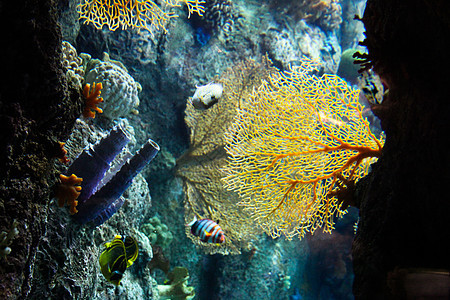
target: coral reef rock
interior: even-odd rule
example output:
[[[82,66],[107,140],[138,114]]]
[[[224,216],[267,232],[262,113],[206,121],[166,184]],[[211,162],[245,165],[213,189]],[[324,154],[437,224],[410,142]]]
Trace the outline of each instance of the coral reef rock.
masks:
[[[76,85],[80,88],[82,87],[82,82],[84,81],[84,77],[85,73],[84,74],[83,59],[77,55],[77,50],[68,42],[63,40],[62,44],[63,64],[67,71],[68,79],[74,81]]]

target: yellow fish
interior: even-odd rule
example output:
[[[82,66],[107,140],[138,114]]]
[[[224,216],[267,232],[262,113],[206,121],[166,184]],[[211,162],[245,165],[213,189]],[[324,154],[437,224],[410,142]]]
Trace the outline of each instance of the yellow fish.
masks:
[[[120,235],[116,235],[112,241],[105,243],[106,249],[102,252],[100,256],[99,261],[101,267],[101,271],[105,278],[112,283],[116,285],[119,285],[124,273],[127,268],[131,266],[138,256],[138,246],[136,240],[133,238],[128,236],[123,239]]]

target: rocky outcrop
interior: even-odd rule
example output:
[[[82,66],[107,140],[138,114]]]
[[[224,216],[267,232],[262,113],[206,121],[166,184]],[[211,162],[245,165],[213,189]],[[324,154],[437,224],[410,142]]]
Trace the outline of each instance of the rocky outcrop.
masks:
[[[353,252],[355,279],[353,288],[356,299],[403,299],[413,291],[406,289],[405,277],[399,276],[407,272],[433,272],[437,269],[450,269],[448,255],[450,248],[445,241],[448,237],[450,205],[446,188],[450,182],[448,139],[450,128],[448,92],[447,87],[449,63],[446,47],[450,32],[450,23],[448,19],[450,4],[445,1],[397,1],[369,0],[362,20],[366,29],[366,40],[362,43],[368,47],[367,66],[373,67],[389,90],[381,104],[373,106],[372,110],[380,119],[386,138],[382,156],[374,167],[371,175],[358,186],[363,191],[360,198],[360,220],[356,237],[353,244]]]
[[[31,278],[38,248],[45,230],[45,221],[49,213],[47,204],[51,193],[51,188],[56,180],[55,157],[61,149],[58,142],[66,139],[76,119],[81,112],[82,101],[79,90],[68,82],[63,69],[61,49],[61,36],[55,11],[56,1],[50,0],[39,1],[27,0],[18,2],[11,1],[2,3],[0,10],[2,44],[0,53],[3,77],[0,83],[0,126],[1,130],[0,145],[0,231],[8,231],[15,219],[18,234],[9,246],[12,252],[0,261],[0,299],[25,299],[32,289]]]

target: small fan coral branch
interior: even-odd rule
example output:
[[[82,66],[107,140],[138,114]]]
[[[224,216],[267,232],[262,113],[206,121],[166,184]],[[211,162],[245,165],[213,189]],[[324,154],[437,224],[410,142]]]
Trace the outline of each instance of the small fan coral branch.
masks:
[[[56,196],[58,199],[58,206],[63,207],[66,202],[70,207],[70,214],[74,214],[78,212],[76,207],[78,203],[76,200],[80,194],[81,189],[82,189],[80,185],[83,179],[77,177],[74,173],[70,176],[66,176],[60,173],[61,184],[57,188],[56,192]]]
[[[85,104],[85,108],[83,112],[84,117],[88,117],[95,118],[96,112],[101,113],[103,112],[102,109],[98,108],[97,105],[102,102],[103,102],[103,98],[99,97],[101,93],[102,87],[103,89],[102,83],[96,83],[98,84],[92,83],[92,89],[90,84],[86,84],[83,90],[83,94],[86,99]]]
[[[226,134],[226,149],[229,156],[225,171],[225,187],[238,192],[242,198],[241,204],[248,210],[255,221],[269,234],[274,238],[284,234],[288,238],[298,235],[301,239],[307,231],[312,233],[321,226],[325,232],[330,232],[334,227],[334,218],[343,215],[350,202],[340,198],[345,195],[344,190],[351,187],[354,182],[368,173],[370,164],[381,154],[383,142],[371,133],[368,121],[362,116],[363,106],[358,102],[359,90],[354,90],[343,80],[337,76],[325,74],[319,77],[313,74],[318,65],[313,61],[304,58],[301,65],[285,72],[275,73],[252,94],[249,103],[239,112],[235,122]]]
[[[67,164],[69,161],[69,160],[66,155],[68,150],[64,149],[65,143],[61,142],[58,142],[59,148],[59,152],[57,157],[61,163]]]
[[[135,28],[145,29],[152,33],[152,27],[157,30],[162,30],[166,32],[165,24],[169,19],[179,17],[171,11],[167,12],[163,7],[180,7],[183,3],[188,7],[189,17],[192,13],[196,13],[202,16],[204,11],[203,0],[166,0],[158,1],[140,0],[128,1],[114,0],[110,1],[104,0],[82,0],[78,7],[79,19],[84,20],[85,23],[92,23],[98,29],[102,29],[105,25],[110,31],[114,31],[118,28],[127,29],[128,27]],[[161,1],[161,5],[156,4]]]

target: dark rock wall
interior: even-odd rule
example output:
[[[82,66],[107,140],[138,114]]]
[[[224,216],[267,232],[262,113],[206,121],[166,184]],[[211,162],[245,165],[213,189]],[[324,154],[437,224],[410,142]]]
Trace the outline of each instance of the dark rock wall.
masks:
[[[394,291],[391,280],[398,269],[413,268],[450,269],[448,255],[450,249],[448,245],[450,205],[447,189],[450,183],[450,167],[448,146],[450,126],[448,92],[449,66],[447,42],[450,36],[450,4],[445,1],[412,1],[368,0],[363,19],[366,30],[366,39],[363,43],[368,46],[370,63],[390,90],[381,105],[374,106],[372,111],[379,116],[386,135],[386,141],[382,156],[373,168],[373,173],[360,184],[367,184],[361,200],[359,227],[353,246],[355,280],[353,289],[356,299],[402,299],[407,291]]]
[[[31,275],[35,261],[36,251],[45,228],[45,220],[52,187],[56,179],[55,158],[58,153],[58,141],[65,141],[76,118],[81,112],[81,100],[79,92],[71,87],[64,75],[61,60],[61,36],[56,20],[55,1],[45,1],[26,0],[24,1],[2,1],[0,5],[0,15],[2,44],[0,50],[2,77],[0,81],[0,148],[0,231],[8,232],[14,219],[18,222],[19,233],[10,246],[12,252],[5,258],[0,258],[0,299],[26,298],[31,288]]]

